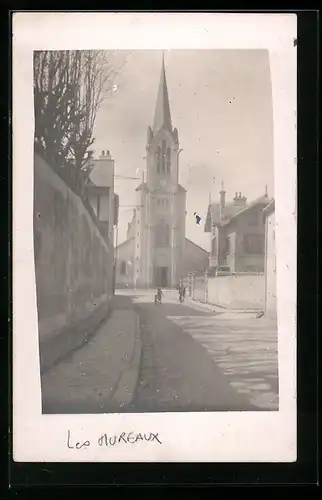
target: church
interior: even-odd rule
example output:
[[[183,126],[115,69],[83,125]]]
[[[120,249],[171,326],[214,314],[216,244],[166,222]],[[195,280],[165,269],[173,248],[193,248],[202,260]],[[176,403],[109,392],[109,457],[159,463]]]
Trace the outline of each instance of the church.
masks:
[[[132,219],[128,226],[126,241],[116,247],[116,287],[127,286],[137,288],[147,288],[154,287],[173,288],[177,286],[182,278],[192,271],[202,271],[209,266],[209,253],[185,237],[186,215],[186,191],[179,183],[179,157],[181,150],[179,144],[179,134],[177,128],[173,127],[172,123],[166,77],[164,59],[162,59],[161,73],[154,118],[153,127],[148,126],[146,144],[146,170],[141,183],[136,189],[137,200]]]

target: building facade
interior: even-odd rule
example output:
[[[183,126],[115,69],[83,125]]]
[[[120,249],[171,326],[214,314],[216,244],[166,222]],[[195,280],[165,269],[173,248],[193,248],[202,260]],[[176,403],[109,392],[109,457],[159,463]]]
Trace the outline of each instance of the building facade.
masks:
[[[110,254],[109,262],[113,265],[113,287],[115,290],[115,267],[114,244],[114,229],[117,225],[119,204],[119,198],[114,189],[114,179],[115,165],[114,160],[111,156],[109,151],[102,151],[98,159],[91,158],[88,162],[89,176],[86,185],[86,196],[97,218],[97,222],[107,243]]]
[[[265,232],[265,315],[269,317],[277,317],[276,285],[276,260],[275,237],[275,201],[273,200],[264,208]]]
[[[196,252],[203,260],[208,253],[196,245],[193,253],[185,237],[186,201],[186,191],[179,183],[179,157],[180,151],[178,130],[172,124],[164,61],[163,59],[153,125],[148,127],[146,145],[146,170],[141,183],[136,189],[137,202],[131,222],[129,223],[126,241],[117,247],[117,260],[116,283],[121,286],[126,282],[131,286],[148,288],[157,286],[173,288],[178,285],[185,272],[187,266],[186,251],[187,245],[196,259]]]
[[[204,230],[210,234],[210,245],[209,268],[217,271],[224,268],[228,273],[249,272],[264,273],[265,239],[265,227],[262,214],[263,208],[267,205],[269,200],[267,194],[262,196],[250,203],[247,203],[247,199],[240,193],[236,193],[235,197],[232,202],[226,204],[224,187],[221,188],[220,195],[220,203],[210,203],[208,207],[208,211]]]

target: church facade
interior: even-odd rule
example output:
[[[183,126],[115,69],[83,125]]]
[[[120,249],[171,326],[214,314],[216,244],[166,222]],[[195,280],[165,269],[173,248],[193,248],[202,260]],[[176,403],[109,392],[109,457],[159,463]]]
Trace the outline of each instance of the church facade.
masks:
[[[179,157],[180,151],[178,130],[172,126],[169,100],[164,62],[163,60],[153,125],[148,127],[147,133],[146,156],[146,171],[141,183],[136,189],[137,201],[133,216],[128,228],[126,241],[117,247],[116,252],[117,257],[116,268],[116,286],[126,285],[145,288],[156,287],[171,288],[176,287],[190,265],[186,259],[186,250],[189,245],[189,255],[194,254],[193,262],[199,262],[201,266],[207,267],[209,255],[206,251],[185,238],[186,208],[186,191],[179,183]]]

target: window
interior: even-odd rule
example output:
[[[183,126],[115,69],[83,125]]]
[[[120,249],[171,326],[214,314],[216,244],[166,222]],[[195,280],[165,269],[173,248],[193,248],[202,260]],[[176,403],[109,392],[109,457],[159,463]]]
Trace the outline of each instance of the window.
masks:
[[[247,235],[245,236],[244,237],[244,249],[245,253],[256,254],[263,254],[264,252],[264,236],[262,235]]]
[[[121,275],[125,275],[126,273],[126,263],[125,261],[121,261],[120,266],[120,273]]]
[[[155,230],[155,240],[156,246],[161,247],[165,247],[169,246],[170,238],[170,232],[169,227],[164,221],[160,221],[156,227]]]
[[[137,248],[139,248],[139,244],[137,244]]]
[[[167,173],[170,173],[171,161],[171,150],[168,146],[167,151]]]
[[[162,150],[161,155],[162,153],[162,158],[161,169],[162,173],[165,173],[165,168],[166,152],[166,142],[164,139],[162,142]]]
[[[161,148],[159,147],[158,146],[156,155],[157,165],[157,173],[160,173],[161,165]]]

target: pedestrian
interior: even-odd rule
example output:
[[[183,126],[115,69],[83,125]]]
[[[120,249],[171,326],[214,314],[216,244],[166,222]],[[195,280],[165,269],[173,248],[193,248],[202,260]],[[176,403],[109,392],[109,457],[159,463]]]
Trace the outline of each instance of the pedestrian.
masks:
[[[163,293],[160,287],[157,288],[157,294],[156,292],[157,298],[158,303],[162,304],[161,303],[163,295]]]
[[[185,288],[183,283],[181,281],[180,283],[178,291],[179,289],[179,301],[182,302],[183,302],[185,294]]]

